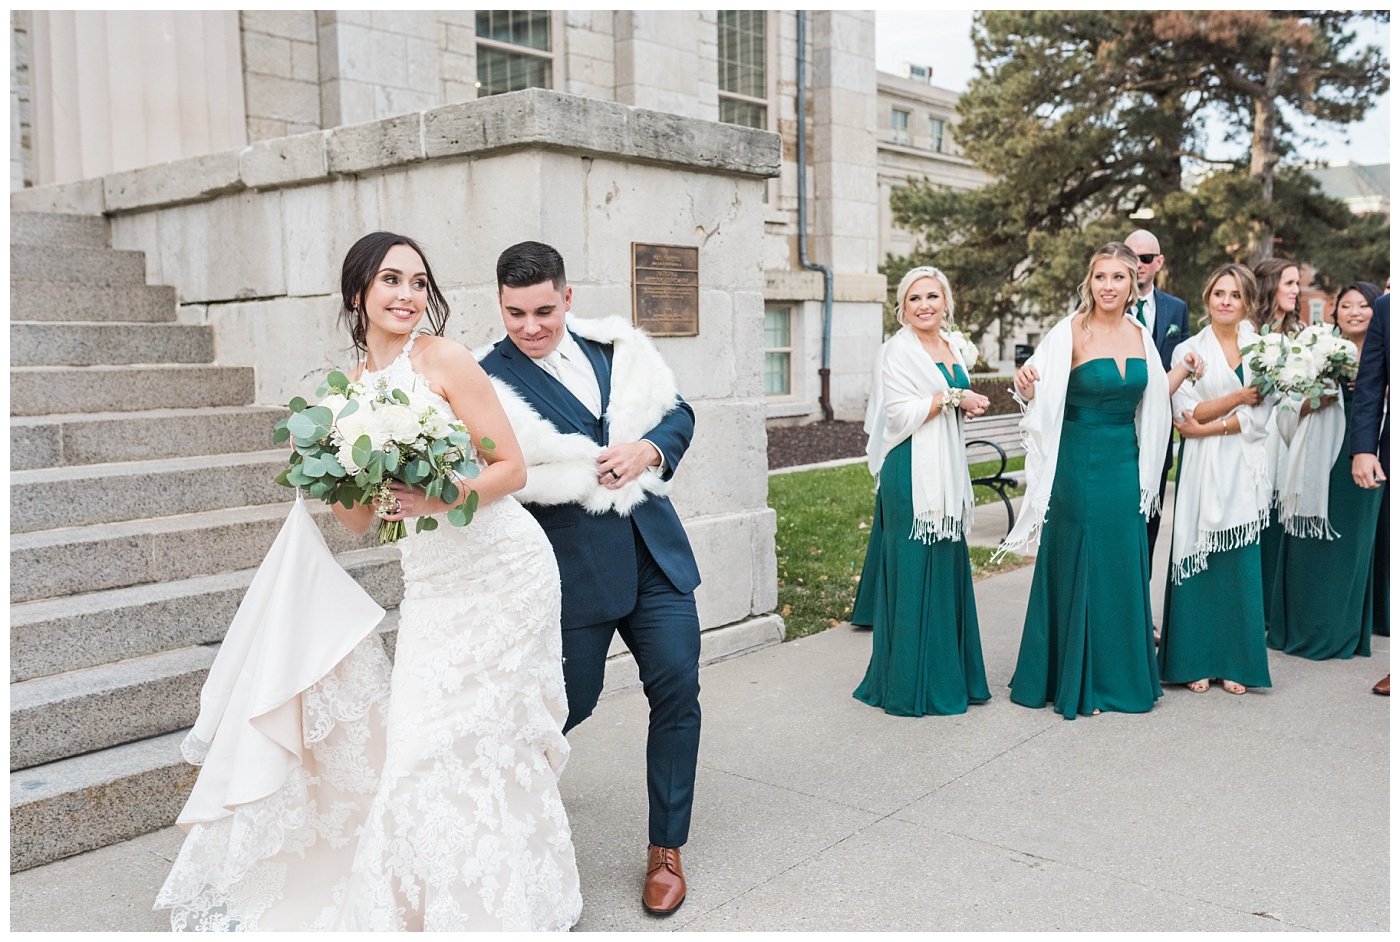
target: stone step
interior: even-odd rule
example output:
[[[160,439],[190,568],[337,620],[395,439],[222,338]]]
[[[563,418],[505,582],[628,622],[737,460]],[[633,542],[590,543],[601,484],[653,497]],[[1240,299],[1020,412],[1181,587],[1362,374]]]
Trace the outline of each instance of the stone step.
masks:
[[[273,480],[287,465],[287,448],[238,454],[206,455],[13,472],[10,477],[10,517],[12,534],[110,523],[285,501],[293,492]]]
[[[185,730],[11,773],[10,852],[12,873],[145,834],[173,824],[185,802],[199,770],[185,763],[178,750]]]
[[[200,690],[217,651],[217,645],[194,646],[40,678],[10,685],[10,767],[13,771],[159,735],[192,725],[198,715]]]
[[[29,281],[11,278],[10,287],[10,316],[12,320],[35,321],[67,321],[176,322],[178,295],[174,286],[137,284],[105,287],[44,281]]]
[[[25,416],[170,408],[168,409],[250,405],[254,399],[254,370],[250,367],[174,365],[148,365],[144,366],[36,367],[12,367],[10,373],[11,397],[11,415]]]
[[[290,502],[80,527],[11,534],[10,598],[12,603],[170,581],[259,566],[291,509]],[[361,537],[351,533],[335,519],[329,507],[319,502],[307,502],[309,510],[326,535],[329,548],[336,553],[375,546],[372,532]]]
[[[10,360],[12,366],[44,366],[55,365],[78,366],[143,364],[210,364],[214,358],[214,328],[206,325],[131,323],[59,322],[16,322],[12,320]]]
[[[173,825],[199,772],[183,760],[178,747],[189,730],[179,729],[166,734],[12,772],[10,828],[11,872],[17,872]],[[390,609],[378,628],[387,653],[393,658],[398,620],[398,609]]]
[[[106,248],[110,245],[107,220],[99,215],[84,215],[57,213],[12,212],[9,217],[11,244],[46,246],[61,245]]]
[[[12,243],[10,248],[11,262],[10,275],[12,279],[34,280],[106,287],[121,285],[146,284],[144,252],[75,246],[22,245]]]
[[[226,406],[195,409],[164,409],[128,412],[67,414],[10,418],[10,468],[14,471],[154,459],[258,451],[270,448],[274,424],[288,413],[284,408],[253,406]]]
[[[10,607],[10,679],[13,683],[185,647],[221,641],[257,569],[253,568],[174,581],[15,604]],[[338,556],[338,562],[385,609],[399,605],[402,595],[402,580],[398,548],[388,546],[344,552]]]

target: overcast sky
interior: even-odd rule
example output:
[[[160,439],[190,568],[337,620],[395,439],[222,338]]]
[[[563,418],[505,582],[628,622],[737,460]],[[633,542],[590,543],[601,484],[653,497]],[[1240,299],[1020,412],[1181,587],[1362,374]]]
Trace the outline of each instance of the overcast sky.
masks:
[[[892,73],[904,61],[933,66],[933,84],[958,91],[965,90],[974,70],[974,58],[970,38],[973,11],[934,11],[928,12],[876,11],[876,63],[879,70]],[[1319,144],[1301,147],[1298,155],[1305,159],[1325,161],[1350,160],[1360,164],[1389,163],[1390,93],[1385,94],[1361,122],[1343,131],[1329,125],[1312,127],[1312,136],[1322,139]],[[1217,121],[1213,139],[1207,144],[1208,155],[1225,157],[1244,153],[1248,146],[1248,138],[1229,144],[1222,139],[1225,125]],[[1389,24],[1366,23],[1357,29],[1359,43],[1379,45],[1390,56]]]

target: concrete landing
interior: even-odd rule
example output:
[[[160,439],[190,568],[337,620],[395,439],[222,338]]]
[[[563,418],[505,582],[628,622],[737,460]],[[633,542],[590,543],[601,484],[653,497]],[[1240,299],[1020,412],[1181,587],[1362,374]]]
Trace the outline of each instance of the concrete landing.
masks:
[[[976,583],[991,701],[959,717],[896,718],[851,699],[869,656],[870,634],[842,627],[703,668],[704,729],[693,828],[683,859],[692,890],[682,910],[666,921],[648,917],[638,905],[647,838],[644,769],[645,700],[637,688],[609,697],[571,737],[575,751],[561,785],[574,831],[586,905],[579,930],[1388,930],[1390,923],[1389,702],[1369,690],[1389,669],[1389,639],[1375,638],[1373,658],[1315,663],[1271,652],[1274,688],[1238,697],[1171,686],[1152,713],[1062,719],[1049,710],[1028,710],[1007,700],[1031,568]],[[181,839],[173,828],[11,877],[11,930],[160,930],[169,922],[148,909]]]

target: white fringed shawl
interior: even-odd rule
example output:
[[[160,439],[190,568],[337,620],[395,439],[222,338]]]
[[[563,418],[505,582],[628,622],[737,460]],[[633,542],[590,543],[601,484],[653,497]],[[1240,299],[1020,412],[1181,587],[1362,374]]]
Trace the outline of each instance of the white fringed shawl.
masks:
[[[1056,470],[1069,376],[1073,363],[1073,314],[1059,321],[1045,336],[1028,363],[1035,365],[1042,378],[1036,384],[1036,395],[1029,403],[1022,401],[1023,415],[1020,426],[1026,453],[1027,490],[1015,525],[997,550],[996,557],[1037,544],[1046,517]],[[1158,489],[1171,427],[1166,375],[1148,330],[1136,318],[1125,314],[1125,318],[1142,332],[1148,383],[1136,410],[1135,425],[1139,456],[1140,513],[1147,517],[1160,508]]]
[[[1208,555],[1256,543],[1267,524],[1272,497],[1272,468],[1265,442],[1269,432],[1271,407],[1267,400],[1252,406],[1237,406],[1220,419],[1235,415],[1240,425],[1240,433],[1192,439],[1183,447],[1175,499],[1171,555],[1171,577],[1175,585],[1208,567]],[[1235,375],[1212,328],[1208,326],[1176,348],[1172,366],[1179,365],[1188,353],[1197,353],[1205,363],[1202,378],[1194,384],[1183,382],[1172,400],[1175,415],[1191,414],[1201,404],[1238,391],[1253,378],[1245,363],[1245,384]],[[1242,348],[1257,338],[1252,325],[1246,322],[1239,324],[1239,343]]]
[[[1297,411],[1280,407],[1277,411],[1277,426],[1286,452],[1281,455],[1277,493],[1279,520],[1287,533],[1296,537],[1331,540],[1340,536],[1332,527],[1328,516],[1330,473],[1335,462],[1346,442],[1346,416],[1342,397],[1339,391],[1335,402],[1300,417]]]
[[[962,437],[963,412],[955,408],[943,408],[932,418],[927,418],[934,398],[950,389],[948,383],[911,328],[906,325],[882,346],[877,357],[864,428],[869,436],[867,449],[870,471],[877,479],[885,457],[895,447],[911,437],[911,493],[914,521],[910,537],[929,544],[937,540],[958,540],[971,528],[973,517],[973,494]],[[967,368],[955,344],[948,343],[957,364]]]

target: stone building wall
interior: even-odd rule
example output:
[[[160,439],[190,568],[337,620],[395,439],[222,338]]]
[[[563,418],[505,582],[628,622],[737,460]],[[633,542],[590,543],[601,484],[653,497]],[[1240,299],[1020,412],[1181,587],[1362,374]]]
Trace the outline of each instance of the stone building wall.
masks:
[[[763,271],[760,265],[765,181],[779,169],[779,142],[769,133],[535,89],[362,124],[282,138],[165,165],[11,194],[14,210],[105,213],[111,221],[112,246],[145,252],[148,281],[179,286],[181,322],[215,325],[219,364],[256,366],[257,401],[271,406],[308,393],[330,368],[349,366],[351,353],[337,325],[339,268],[347,248],[364,233],[380,228],[403,232],[421,241],[453,310],[448,335],[474,348],[503,336],[494,275],[495,260],[505,246],[530,238],[553,243],[566,258],[577,318],[631,314],[631,241],[700,246],[700,335],[657,339],[697,417],[697,431],[671,494],[694,547],[704,582],[697,593],[706,659],[782,638],[776,615],[775,517],[767,505],[762,354]]]
[[[258,141],[316,130],[322,127],[319,56],[315,11],[241,11],[240,18],[246,117],[249,141]]]

